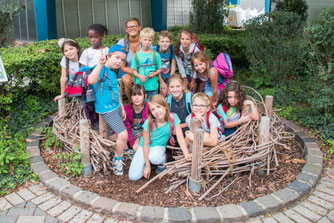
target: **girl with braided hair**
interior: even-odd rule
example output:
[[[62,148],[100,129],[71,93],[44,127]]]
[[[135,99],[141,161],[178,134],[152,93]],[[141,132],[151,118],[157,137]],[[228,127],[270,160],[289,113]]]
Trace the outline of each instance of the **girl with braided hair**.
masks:
[[[58,41],[58,44],[61,48],[64,55],[60,63],[61,67],[61,75],[60,82],[61,94],[55,97],[53,101],[57,102],[57,100],[65,97],[65,94],[64,94],[67,83],[71,77],[75,76],[74,75],[79,69],[81,65],[79,62],[80,54],[81,56],[81,51],[80,47],[78,43],[72,39],[68,39],[62,38]]]

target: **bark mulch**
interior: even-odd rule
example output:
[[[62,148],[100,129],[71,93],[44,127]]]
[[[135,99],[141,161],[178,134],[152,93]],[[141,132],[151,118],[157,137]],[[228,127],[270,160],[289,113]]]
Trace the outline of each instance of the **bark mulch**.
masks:
[[[301,151],[301,147],[295,140],[288,140],[285,147],[281,146],[277,147],[277,152],[280,166],[271,165],[273,169],[268,176],[264,171],[255,173],[251,175],[248,173],[241,174],[237,180],[235,180],[233,184],[229,185],[235,178],[230,176],[213,190],[207,198],[201,201],[197,200],[200,195],[192,192],[186,187],[186,184],[182,185],[167,195],[164,189],[169,187],[169,181],[173,176],[168,176],[154,182],[138,194],[134,192],[149,180],[144,179],[134,182],[130,181],[128,177],[128,171],[131,160],[125,160],[124,172],[124,176],[117,176],[112,173],[108,176],[97,173],[87,176],[72,177],[65,174],[66,170],[61,168],[61,163],[59,159],[55,158],[55,154],[59,153],[60,149],[42,151],[41,153],[47,165],[58,175],[68,180],[73,184],[78,186],[85,190],[93,192],[105,197],[108,197],[123,202],[135,203],[141,205],[169,207],[215,206],[230,204],[235,204],[254,199],[258,197],[267,195],[285,187],[293,181],[300,172],[305,162]],[[218,196],[213,196],[220,192],[226,185],[228,188]],[[156,175],[153,168],[151,178]]]

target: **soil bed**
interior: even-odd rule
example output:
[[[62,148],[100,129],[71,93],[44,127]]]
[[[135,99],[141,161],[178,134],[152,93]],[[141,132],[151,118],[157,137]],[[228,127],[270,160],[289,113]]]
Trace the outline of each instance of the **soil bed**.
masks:
[[[41,154],[50,169],[73,184],[78,186],[85,190],[93,192],[105,197],[108,197],[121,202],[126,202],[149,206],[176,207],[209,206],[217,206],[229,204],[235,204],[254,199],[258,197],[267,195],[285,187],[292,182],[301,171],[305,161],[301,152],[301,147],[295,140],[288,140],[284,142],[288,145],[276,147],[280,166],[276,167],[272,163],[272,169],[269,176],[264,172],[256,172],[250,177],[248,173],[241,174],[237,180],[218,196],[210,198],[219,193],[223,188],[227,186],[235,179],[234,176],[230,176],[214,189],[207,198],[200,201],[198,199],[199,195],[197,195],[186,188],[186,184],[182,185],[167,195],[164,189],[170,187],[169,180],[174,176],[168,176],[154,182],[139,194],[134,192],[149,180],[144,179],[134,182],[130,181],[128,177],[128,171],[131,160],[125,160],[124,172],[124,176],[116,176],[111,173],[109,177],[97,173],[89,176],[72,177],[65,174],[66,170],[62,170],[60,160],[53,155],[61,151],[43,151]],[[153,168],[151,178],[156,175]]]

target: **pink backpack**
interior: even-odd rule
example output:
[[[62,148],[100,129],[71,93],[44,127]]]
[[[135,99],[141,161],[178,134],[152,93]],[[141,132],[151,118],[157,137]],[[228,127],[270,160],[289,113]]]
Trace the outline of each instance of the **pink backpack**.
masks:
[[[220,53],[217,57],[213,63],[213,65],[223,77],[229,79],[232,77],[233,77],[233,72],[232,63],[230,57],[225,53]]]

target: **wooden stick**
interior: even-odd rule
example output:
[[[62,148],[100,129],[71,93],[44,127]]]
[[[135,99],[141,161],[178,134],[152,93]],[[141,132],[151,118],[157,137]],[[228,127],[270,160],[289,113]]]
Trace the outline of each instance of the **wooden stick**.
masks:
[[[90,151],[89,132],[89,124],[87,119],[84,119],[80,120],[80,147],[82,156],[81,158],[81,162],[83,163],[85,167],[89,165],[90,165]]]
[[[194,191],[199,192],[201,187],[200,180],[201,182],[201,168],[200,168],[202,161],[202,155],[203,143],[204,131],[201,129],[197,129],[195,130],[193,147],[192,156],[191,176],[190,181],[191,181],[190,188],[190,189]]]
[[[99,134],[103,139],[107,139],[108,137],[108,126],[106,122],[100,114],[99,116]]]
[[[265,99],[265,105],[267,109],[268,113],[267,116],[271,117],[272,116],[273,106],[273,96],[269,95],[267,95]]]
[[[193,118],[192,120],[191,118],[190,126],[190,130],[193,134],[195,131],[195,130],[201,126],[201,124],[200,120],[196,119],[198,118]],[[192,152],[193,142],[190,142],[189,145],[189,150],[190,154]]]
[[[59,117],[61,118],[65,117],[66,113],[66,99],[64,98],[62,98],[58,100],[58,109]]]

